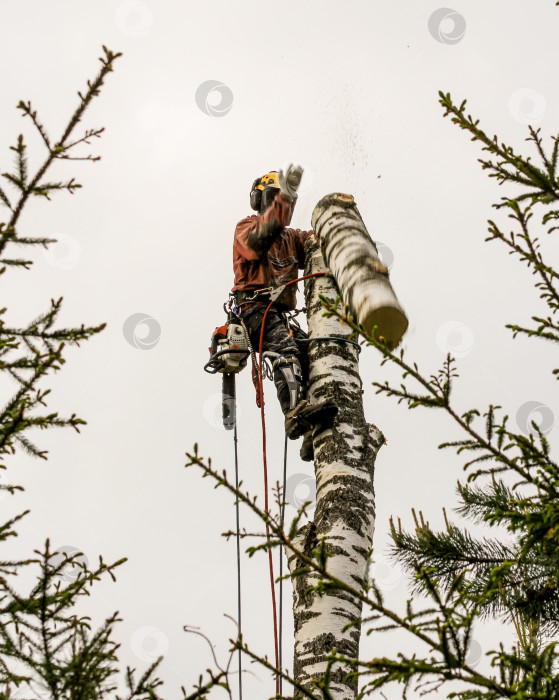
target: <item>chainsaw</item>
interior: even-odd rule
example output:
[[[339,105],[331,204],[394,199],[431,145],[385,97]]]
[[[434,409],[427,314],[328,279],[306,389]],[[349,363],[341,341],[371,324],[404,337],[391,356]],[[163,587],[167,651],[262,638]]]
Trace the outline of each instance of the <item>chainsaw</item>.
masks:
[[[248,341],[244,327],[236,317],[230,316],[226,324],[216,328],[212,335],[209,361],[204,365],[204,370],[211,374],[222,373],[222,413],[224,429],[229,430],[234,428],[236,421],[236,398],[235,375],[245,367],[250,353]]]

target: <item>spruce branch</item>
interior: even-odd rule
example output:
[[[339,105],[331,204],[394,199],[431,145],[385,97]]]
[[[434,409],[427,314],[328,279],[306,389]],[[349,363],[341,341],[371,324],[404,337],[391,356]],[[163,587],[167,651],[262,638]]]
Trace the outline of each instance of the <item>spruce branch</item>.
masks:
[[[43,550],[34,552],[34,557],[17,561],[0,561],[0,696],[10,698],[17,687],[19,697],[28,692],[31,698],[44,693],[55,699],[74,698],[84,700],[113,697],[117,687],[113,681],[118,672],[117,645],[112,639],[113,629],[119,620],[117,612],[110,616],[95,630],[88,615],[78,615],[75,608],[83,596],[88,596],[94,583],[108,576],[115,581],[115,570],[125,559],[107,565],[100,556],[98,566],[90,567],[78,554],[65,556],[52,552],[48,539]],[[5,457],[21,449],[36,457],[46,458],[46,452],[39,449],[29,438],[31,428],[73,427],[77,432],[85,422],[74,414],[66,418],[44,410],[50,389],[44,390],[39,385],[48,373],[58,371],[64,364],[63,350],[66,344],[77,345],[101,331],[105,325],[56,328],[62,298],[51,301],[50,308],[23,327],[9,327],[4,318],[6,308],[0,309],[0,369],[17,382],[17,390],[0,411],[0,456]],[[22,237],[16,231],[17,220],[32,195],[49,197],[52,192],[65,189],[71,193],[80,186],[74,178],[58,181],[47,180],[45,174],[55,159],[98,160],[92,156],[72,156],[68,151],[99,136],[104,129],[87,130],[82,138],[71,139],[71,134],[91,101],[97,95],[114,60],[120,56],[103,47],[102,67],[94,81],[89,81],[87,90],[58,142],[53,144],[30,102],[20,102],[17,107],[32,121],[49,153],[35,174],[30,176],[28,171],[27,148],[22,135],[11,149],[15,154],[15,168],[2,176],[16,189],[15,204],[0,188],[0,200],[11,212],[11,220],[0,224],[0,251],[9,244],[46,246],[56,240],[45,237]],[[160,659],[148,667],[136,682],[133,669],[127,669],[128,698],[156,699],[161,681],[154,676]],[[17,591],[11,580],[25,569],[36,571],[35,583],[25,592]],[[0,276],[9,266],[27,269],[32,262],[19,257],[1,255]],[[0,525],[0,542],[15,536],[17,523],[28,511]],[[2,483],[0,490],[12,494],[22,490],[20,486]],[[72,575],[66,576],[67,567],[71,567]]]
[[[323,543],[313,549],[310,555],[302,552],[284,532],[280,520],[258,506],[255,498],[237,488],[228,479],[226,472],[220,473],[211,466],[211,460],[205,461],[198,453],[198,446],[194,445],[193,452],[186,455],[188,459],[186,467],[197,466],[203,471],[203,477],[214,479],[216,487],[226,487],[239,503],[243,504],[268,525],[271,533],[271,540],[255,548],[255,552],[275,546],[282,545],[299,559],[302,564],[291,577],[301,575],[306,570],[313,571],[320,575],[318,581],[309,589],[322,596],[330,590],[340,590],[359,600],[369,609],[385,617],[398,628],[403,629],[422,641],[433,651],[451,660],[457,671],[449,674],[447,666],[428,661],[430,673],[439,675],[445,680],[465,680],[471,684],[486,688],[502,688],[494,679],[485,677],[467,664],[449,645],[448,636],[458,644],[460,626],[471,625],[471,615],[460,612],[465,603],[464,584],[460,581],[455,583],[449,596],[444,599],[440,594],[438,586],[429,570],[421,569],[417,572],[434,599],[435,605],[432,609],[415,614],[409,602],[407,616],[401,616],[383,605],[378,598],[367,596],[364,592],[329,574]],[[379,687],[393,681],[392,677],[384,676],[379,679]],[[379,670],[371,661],[368,668],[375,672]],[[441,632],[441,615],[446,624],[445,631]],[[332,655],[332,659],[343,659],[342,655]],[[452,600],[452,596],[456,596],[458,600]]]
[[[37,129],[43,141],[49,150],[51,149],[50,142],[45,129],[38,119],[36,110],[33,110],[30,100],[29,102],[20,101],[16,107],[22,111],[22,117],[28,116],[30,118]]]
[[[6,173],[2,174],[21,191],[16,204],[11,207],[13,213],[8,223],[9,228],[15,226],[29,197],[34,194],[44,195],[53,189],[66,189],[71,192],[78,186],[73,180],[66,183],[47,183],[47,187],[41,183],[47,171],[55,160],[62,156],[67,155],[67,151],[76,145],[83,142],[89,143],[88,139],[99,136],[102,130],[88,130],[84,136],[72,142],[70,137],[94,98],[99,95],[105,79],[113,69],[113,63],[123,54],[116,52],[112,52],[103,45],[103,56],[100,57],[101,67],[97,75],[93,80],[87,81],[87,89],[84,93],[78,92],[79,103],[68,124],[60,137],[49,150],[48,155],[33,177],[28,181],[26,169],[25,148],[23,137],[19,137],[17,146],[11,148],[16,152],[17,160],[17,175]],[[22,101],[17,105],[25,114],[38,122],[36,114],[33,118],[30,105]],[[6,241],[0,238],[0,256],[3,251]]]
[[[489,177],[496,177],[500,185],[510,182],[532,188],[530,192],[519,195],[515,199],[519,201],[529,198],[547,203],[559,199],[559,186],[557,181],[556,162],[556,155],[549,160],[544,157],[544,163],[547,173],[533,165],[530,158],[525,159],[504,143],[500,143],[496,135],[491,138],[478,126],[479,119],[475,120],[465,111],[466,99],[458,107],[453,101],[450,94],[439,91],[439,101],[444,109],[444,117],[450,116],[452,122],[470,133],[473,141],[481,141],[484,145],[481,149],[497,156],[497,161],[479,159],[483,169],[489,170]],[[536,132],[532,128],[527,140],[536,142],[537,150],[541,151],[541,144]],[[494,206],[498,208],[505,205],[506,203]]]

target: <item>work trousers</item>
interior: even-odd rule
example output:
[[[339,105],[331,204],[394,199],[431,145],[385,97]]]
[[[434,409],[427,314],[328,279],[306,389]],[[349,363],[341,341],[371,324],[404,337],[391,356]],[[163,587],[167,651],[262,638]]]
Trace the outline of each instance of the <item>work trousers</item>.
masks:
[[[305,332],[297,328],[293,329],[293,335],[290,334],[285,315],[280,309],[273,305],[270,309],[266,317],[263,340],[263,352],[268,351],[277,353],[284,357],[296,358],[301,365],[303,378],[303,389],[306,385],[308,375],[307,344],[301,341],[308,337]],[[262,323],[266,307],[263,303],[251,307],[242,312],[241,316],[244,321],[249,333],[250,341],[255,352],[258,354]],[[273,377],[282,411],[285,415],[290,409],[289,391],[285,377],[281,371],[276,367],[273,372]]]

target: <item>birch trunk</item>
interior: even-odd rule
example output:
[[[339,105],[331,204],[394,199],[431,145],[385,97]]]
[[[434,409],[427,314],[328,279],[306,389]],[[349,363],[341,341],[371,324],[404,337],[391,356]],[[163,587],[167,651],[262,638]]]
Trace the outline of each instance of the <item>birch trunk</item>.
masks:
[[[369,334],[374,326],[378,326],[378,334],[384,338],[388,346],[392,348],[398,345],[408,326],[408,319],[399,303],[390,283],[387,269],[380,261],[376,247],[368,232],[351,195],[340,193],[335,193],[323,197],[315,207],[312,217],[312,227],[319,238],[324,259],[336,280],[343,302],[348,304],[358,323],[362,324]]]
[[[300,530],[296,539],[299,548],[309,554],[323,537],[329,554],[327,569],[332,575],[358,588],[362,588],[366,567],[372,548],[375,510],[373,481],[375,456],[384,439],[379,429],[365,422],[362,399],[362,384],[358,370],[358,347],[345,342],[320,340],[309,344],[310,377],[309,394],[311,403],[326,398],[335,400],[340,409],[334,427],[314,436],[315,466],[317,490],[317,502],[314,519]],[[358,658],[360,623],[343,632],[349,622],[360,622],[362,607],[360,600],[341,591],[331,591],[321,595],[304,592],[318,581],[317,574],[311,573],[293,579],[295,636],[294,677],[310,691],[313,679],[321,677],[327,666],[326,657],[333,649],[351,659]],[[334,299],[338,292],[331,277],[317,277],[306,280],[305,291],[310,337],[335,336],[346,339],[351,331],[335,317],[325,318],[318,294]],[[354,700],[357,692],[357,681],[344,680],[350,665],[339,663],[333,669],[331,691],[334,700]],[[318,242],[313,235],[306,244],[306,273],[327,271]],[[297,558],[291,554],[288,560],[291,573],[300,566]]]

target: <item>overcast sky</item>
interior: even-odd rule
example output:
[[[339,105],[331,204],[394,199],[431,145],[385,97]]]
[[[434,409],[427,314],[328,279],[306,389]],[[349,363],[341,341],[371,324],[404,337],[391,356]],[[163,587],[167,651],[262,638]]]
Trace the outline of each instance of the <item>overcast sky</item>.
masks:
[[[233,436],[220,427],[220,380],[203,372],[212,330],[224,321],[222,306],[232,285],[232,237],[237,221],[249,214],[249,189],[254,178],[289,161],[301,162],[306,169],[292,225],[308,229],[315,202],[332,191],[350,192],[391,270],[391,282],[411,321],[404,345],[427,375],[439,368],[448,350],[458,355],[461,378],[455,393],[459,410],[500,403],[523,431],[531,415],[555,438],[556,384],[551,380],[552,347],[512,337],[504,325],[545,313],[528,272],[497,243],[484,243],[488,218],[506,219],[490,208],[504,192],[479,166],[480,147],[441,114],[438,89],[464,100],[485,130],[530,155],[527,123],[540,127],[547,142],[559,127],[556,39],[559,8],[550,0],[531,6],[522,1],[460,2],[443,12],[438,2],[414,0],[392,3],[373,0],[265,3],[218,0],[206,3],[130,0],[3,3],[1,169],[8,170],[17,133],[25,131],[33,166],[43,158],[42,143],[14,107],[20,99],[31,100],[51,136],[57,139],[77,103],[76,93],[97,73],[102,44],[124,53],[81,126],[107,128],[91,149],[102,161],[58,164],[58,176],[75,176],[84,186],[76,195],[31,202],[20,222],[20,235],[47,235],[61,241],[44,254],[37,248],[31,272],[10,271],[3,283],[9,323],[22,326],[47,308],[49,299],[64,296],[60,325],[108,323],[104,332],[68,354],[64,370],[50,380],[49,409],[88,420],[80,435],[67,431],[36,434],[36,443],[50,454],[48,464],[22,455],[13,460],[10,480],[25,484],[26,494],[1,501],[6,512],[33,509],[6,552],[26,557],[49,536],[53,547],[79,548],[93,564],[100,553],[108,561],[127,556],[116,583],[101,583],[85,608],[98,620],[118,609],[124,620],[117,629],[122,661],[142,668],[160,653],[167,654],[161,669],[167,697],[176,698],[212,660],[201,639],[184,633],[183,625],[199,626],[214,642],[222,660],[235,629],[223,614],[236,615],[235,550],[220,534],[234,525],[233,500],[194,470],[184,470],[185,454],[198,441],[201,453],[232,474]],[[375,465],[377,577],[396,607],[406,599],[405,579],[385,562],[390,514],[411,525],[410,507],[420,508],[432,524],[442,524],[441,506],[452,507],[462,462],[436,445],[458,434],[448,419],[433,412],[412,411],[375,392],[371,381],[399,380],[372,349],[360,354],[366,416],[388,437]],[[255,650],[272,655],[271,605],[265,557],[244,558],[244,638]],[[245,485],[262,500],[259,417],[248,370],[238,377],[240,466]],[[284,426],[271,383],[266,386],[271,480],[280,479]],[[289,468],[293,501],[304,500],[312,485],[312,465],[299,461],[298,444],[290,443]],[[404,637],[371,636],[362,642],[363,657],[411,648]],[[245,686],[245,700],[270,697],[275,689],[269,677],[255,667]],[[287,609],[284,657],[291,663],[291,621]],[[542,241],[552,263],[558,251],[556,240]],[[475,642],[485,650],[496,637],[488,633]],[[401,698],[397,687],[385,697]]]

